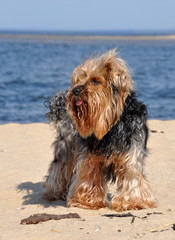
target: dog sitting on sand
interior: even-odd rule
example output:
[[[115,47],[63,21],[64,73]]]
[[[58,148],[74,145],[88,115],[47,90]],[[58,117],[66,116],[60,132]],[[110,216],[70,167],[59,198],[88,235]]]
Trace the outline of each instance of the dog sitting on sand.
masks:
[[[95,209],[106,207],[107,182],[116,182],[116,191],[110,203],[110,207],[118,211],[133,209],[139,209],[155,207],[155,203],[148,180],[144,172],[144,160],[147,154],[147,150],[148,128],[146,123],[147,113],[145,105],[138,101],[133,88],[131,76],[126,64],[122,59],[118,58],[115,50],[112,50],[100,56],[94,56],[79,65],[74,71],[72,77],[71,87],[69,91],[58,92],[49,103],[49,111],[46,116],[54,126],[57,132],[57,137],[53,144],[54,148],[54,159],[51,164],[48,171],[45,182],[45,197],[50,200],[59,199],[65,199],[68,205],[82,208]]]

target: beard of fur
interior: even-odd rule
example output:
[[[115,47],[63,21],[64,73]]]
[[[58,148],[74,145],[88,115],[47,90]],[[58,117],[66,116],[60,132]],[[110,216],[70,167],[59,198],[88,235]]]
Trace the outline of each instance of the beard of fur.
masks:
[[[76,99],[73,94],[72,90],[70,90],[67,96],[67,111],[69,114],[69,115],[73,121],[74,124],[77,130],[83,138],[91,135],[92,133],[92,131],[89,117],[88,108],[89,110],[88,103],[88,95],[86,90],[84,90],[78,98],[80,100],[84,103],[83,104],[79,106],[76,105]]]
[[[116,123],[120,118],[120,116],[123,110],[123,105],[122,100],[119,96],[119,95],[114,97],[112,91],[106,91],[106,89],[102,89],[104,90],[99,93],[101,94],[96,93],[95,95],[93,92],[93,96],[96,103],[92,105],[92,112],[97,114],[94,114],[94,126],[93,130],[94,134],[98,139],[102,139],[104,135],[108,132],[110,128],[116,124]]]
[[[74,123],[77,130],[83,138],[85,138],[93,134],[99,139],[102,139],[104,135],[108,132],[111,127],[114,126],[119,119],[121,114],[123,110],[123,104],[122,97],[118,95],[113,96],[112,89],[101,88],[100,91],[92,92],[85,90],[79,97],[84,103],[80,106],[76,106],[76,100],[72,93],[68,94],[67,101],[67,109]]]

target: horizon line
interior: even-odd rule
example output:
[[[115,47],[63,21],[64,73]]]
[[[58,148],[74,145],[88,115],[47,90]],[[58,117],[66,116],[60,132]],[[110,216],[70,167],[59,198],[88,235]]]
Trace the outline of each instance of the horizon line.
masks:
[[[12,29],[8,28],[6,29],[0,28],[0,32],[16,32],[14,33],[23,32],[50,32],[56,32],[61,33],[59,32],[72,33],[81,33],[79,32],[86,33],[90,33],[88,32],[96,33],[94,32],[101,33],[101,32],[108,33],[126,33],[130,32],[131,33],[133,32],[140,33],[138,32],[143,33],[162,33],[171,34],[174,32],[175,35],[175,29],[85,29],[64,29],[28,29]]]

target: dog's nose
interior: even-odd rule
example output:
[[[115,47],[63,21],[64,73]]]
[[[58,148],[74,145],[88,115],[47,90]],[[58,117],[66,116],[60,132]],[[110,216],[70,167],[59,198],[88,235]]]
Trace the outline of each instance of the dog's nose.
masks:
[[[83,90],[83,86],[78,86],[74,88],[73,91],[74,96],[78,96],[82,91]]]

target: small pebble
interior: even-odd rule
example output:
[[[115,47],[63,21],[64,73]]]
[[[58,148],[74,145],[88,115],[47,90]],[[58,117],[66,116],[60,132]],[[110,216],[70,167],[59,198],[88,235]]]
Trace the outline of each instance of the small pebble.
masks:
[[[20,207],[16,208],[17,211],[24,210],[26,208],[22,207]]]
[[[0,152],[7,152],[7,150],[5,149],[1,149]]]
[[[168,208],[167,211],[170,212],[171,212],[171,208]]]

